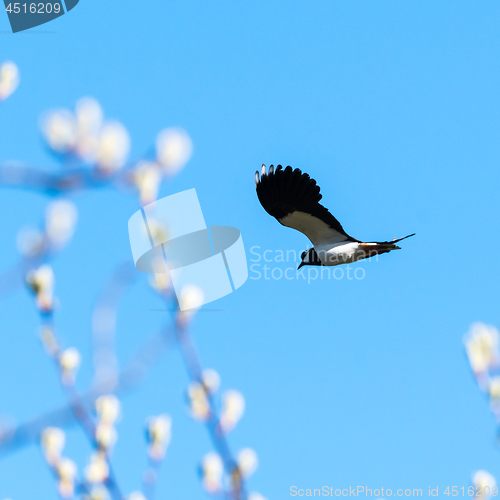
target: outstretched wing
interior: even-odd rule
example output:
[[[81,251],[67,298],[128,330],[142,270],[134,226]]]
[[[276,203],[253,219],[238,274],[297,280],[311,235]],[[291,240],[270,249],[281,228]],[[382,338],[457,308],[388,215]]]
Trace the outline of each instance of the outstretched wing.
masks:
[[[322,197],[319,187],[314,179],[299,169],[293,169],[289,165],[283,170],[280,164],[276,169],[271,165],[268,172],[263,164],[260,177],[258,170],[255,175],[256,189],[259,200],[265,210],[283,225],[298,230],[307,236],[314,245],[347,241],[358,241],[347,234],[337,219],[323,206],[319,202]]]

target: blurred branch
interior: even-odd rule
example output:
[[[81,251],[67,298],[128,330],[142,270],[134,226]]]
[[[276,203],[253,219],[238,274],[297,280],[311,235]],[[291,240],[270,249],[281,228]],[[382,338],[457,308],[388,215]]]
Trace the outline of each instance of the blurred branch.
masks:
[[[55,173],[48,172],[38,168],[16,163],[5,163],[0,165],[0,184],[6,187],[10,187],[33,190],[39,192],[52,196],[92,188],[103,187],[108,186],[123,187],[130,184],[129,170],[122,170],[116,173],[110,175],[106,175],[96,169],[84,168],[77,168],[67,171]]]
[[[109,381],[113,379],[117,379],[117,361],[114,349],[114,341],[116,326],[116,318],[118,306],[123,295],[128,289],[137,279],[138,275],[134,265],[129,259],[127,261],[119,265],[108,280],[96,302],[92,315],[92,337],[94,372],[94,385],[99,385],[101,381]]]
[[[60,349],[53,328],[54,276],[48,260],[60,251],[72,236],[77,218],[77,209],[70,201],[58,199],[47,207],[43,231],[29,229],[18,236],[18,246],[23,256],[19,263],[0,277],[0,295],[8,293],[21,284],[23,278],[33,293],[42,319],[42,340],[48,353],[57,365],[68,404],[20,425],[0,430],[0,458],[40,439],[49,447],[51,436],[56,460],[46,453],[47,462],[58,481],[60,495],[69,499],[75,494],[88,494],[94,499],[93,486],[101,484],[107,487],[115,500],[124,500],[123,495],[116,482],[109,458],[116,439],[115,423],[120,411],[118,396],[126,395],[143,381],[151,366],[175,343],[179,348],[191,380],[189,390],[194,418],[204,421],[217,454],[211,452],[212,476],[204,469],[203,486],[211,494],[237,500],[247,500],[244,478],[248,477],[248,471],[233,456],[226,435],[241,417],[244,409],[244,397],[237,391],[228,391],[225,395],[223,410],[219,416],[214,396],[219,384],[219,375],[213,370],[203,370],[196,348],[187,327],[193,312],[179,312],[176,295],[166,275],[156,276],[152,285],[176,312],[173,323],[164,327],[144,343],[120,373],[114,347],[117,312],[121,298],[138,275],[130,260],[118,266],[104,286],[95,303],[92,318],[92,340],[94,375],[90,388],[81,393],[75,386],[75,374],[80,362],[80,356],[76,348]],[[59,172],[44,171],[29,165],[14,162],[0,163],[0,186],[31,190],[53,197],[92,188],[110,187],[136,193],[140,205],[144,206],[156,200],[162,180],[176,174],[188,161],[192,153],[192,143],[188,134],[180,128],[163,129],[156,137],[153,154],[133,162],[127,161],[130,150],[130,137],[125,127],[119,122],[106,120],[98,102],[91,98],[84,98],[77,102],[74,112],[66,109],[53,110],[46,115],[41,126],[42,136],[49,149],[62,162]],[[171,419],[168,414],[148,418],[148,445],[149,467],[144,477],[143,488],[148,500],[153,499],[157,482],[157,472],[170,440]],[[61,456],[65,438],[62,429],[77,423],[81,426],[95,450],[85,471],[85,481],[76,482],[76,465],[70,460]],[[0,86],[6,97],[14,90],[18,82],[14,66],[7,65],[7,78]],[[224,469],[231,480],[230,491],[226,491],[222,481]],[[108,465],[106,472],[96,470],[103,465]]]
[[[87,405],[78,392],[75,385],[75,372],[79,364],[79,355],[75,358],[78,351],[74,350],[70,352],[71,356],[71,363],[68,363],[66,354],[68,351],[61,350],[55,333],[54,324],[53,310],[51,307],[47,312],[41,311],[40,315],[43,329],[50,331],[51,338],[45,343],[47,352],[54,362],[57,369],[62,387],[66,395],[71,410],[75,420],[80,426],[84,432],[92,447],[102,454],[107,464],[108,470],[105,480],[106,486],[115,500],[121,500],[124,498],[115,476],[111,463],[108,449],[102,447],[97,435],[97,428],[92,415],[91,406]]]
[[[206,397],[209,403],[210,410],[205,423],[213,445],[215,449],[222,459],[225,469],[231,479],[232,493],[231,497],[237,500],[246,500],[246,494],[244,481],[237,463],[231,452],[226,436],[220,425],[220,418],[212,395],[206,386],[203,377],[203,370],[199,356],[191,336],[183,319],[183,313],[179,313],[177,322],[176,339],[186,367],[191,380],[201,385],[204,389]]]
[[[131,359],[119,375],[117,386],[115,379],[102,381],[99,385],[92,387],[80,395],[82,403],[92,408],[98,397],[110,392],[109,387],[115,385],[114,394],[118,396],[125,396],[140,385],[144,379],[149,369],[173,344],[174,337],[171,327],[164,327],[156,334],[150,337],[141,347]],[[0,430],[0,460],[7,455],[39,440],[41,432],[47,427],[54,426],[66,428],[75,424],[71,403],[46,413],[23,424],[8,429]]]

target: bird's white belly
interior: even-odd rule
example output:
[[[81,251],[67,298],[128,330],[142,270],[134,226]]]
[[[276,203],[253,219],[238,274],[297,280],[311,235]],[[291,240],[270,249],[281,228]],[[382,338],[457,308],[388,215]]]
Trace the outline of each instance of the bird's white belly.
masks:
[[[364,258],[368,255],[360,248],[359,243],[355,242],[341,242],[343,243],[326,244],[315,246],[315,250],[324,266],[334,266],[342,264],[351,263]]]

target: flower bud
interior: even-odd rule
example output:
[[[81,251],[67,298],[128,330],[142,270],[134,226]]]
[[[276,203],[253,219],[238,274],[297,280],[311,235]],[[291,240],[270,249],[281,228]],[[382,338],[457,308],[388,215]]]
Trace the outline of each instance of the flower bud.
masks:
[[[245,406],[245,401],[243,395],[238,391],[234,390],[230,390],[223,394],[223,408],[221,413],[220,424],[223,431],[228,432],[233,429],[244,414]]]
[[[120,122],[108,122],[103,128],[99,140],[96,159],[99,169],[107,173],[112,173],[118,170],[124,166],[130,150],[130,138],[127,130]]]
[[[62,458],[56,465],[55,470],[59,480],[58,484],[58,488],[60,495],[64,498],[69,498],[73,497],[74,493],[75,477],[76,479],[77,469],[76,464],[71,460],[66,458]]]
[[[239,452],[237,461],[239,470],[244,478],[248,478],[250,476],[254,473],[258,466],[258,460],[257,455],[254,450],[249,448],[245,448]]]
[[[171,430],[172,420],[169,415],[164,414],[156,417],[150,417],[147,421],[147,440],[149,444],[148,452],[151,459],[158,461],[163,459],[171,439]]]
[[[62,480],[61,479],[58,483],[58,490],[61,497],[69,499],[74,497],[75,490],[75,486],[74,481]]]
[[[60,428],[50,427],[44,430],[41,435],[41,441],[42,451],[49,465],[54,466],[59,460],[65,445],[65,433]]]
[[[96,411],[99,418],[101,422],[111,424],[115,423],[118,418],[120,414],[120,403],[117,397],[113,395],[104,395],[96,399],[95,404]]]
[[[486,498],[491,495],[493,487],[496,487],[496,481],[494,477],[488,472],[484,470],[479,470],[474,473],[472,477],[472,482],[474,486],[478,493],[475,498]],[[486,487],[488,494],[484,495]]]
[[[149,277],[149,282],[150,286],[160,293],[167,291],[171,287],[171,282],[169,274],[165,272],[157,272]],[[163,260],[158,259],[158,265],[164,265]],[[155,265],[153,262],[153,270]]]
[[[184,130],[177,128],[169,128],[160,132],[157,137],[156,144],[156,155],[158,163],[162,166],[165,172],[169,174],[174,174],[181,170],[191,157],[193,148],[192,142],[189,136]]]
[[[499,350],[499,333],[497,329],[491,326],[480,323],[476,323],[471,326],[469,331],[464,337],[465,346],[470,365],[476,375],[487,372],[488,369],[498,367],[500,357]]]
[[[103,111],[98,101],[89,97],[84,97],[78,101],[75,108],[76,120],[76,154],[82,158],[89,161],[94,160],[99,142],[99,135],[102,127],[103,117]]]
[[[95,437],[97,442],[101,449],[108,452],[116,443],[117,439],[117,433],[115,429],[112,424],[104,423],[99,423],[96,427],[95,433]]]
[[[59,357],[59,364],[62,371],[63,377],[67,382],[72,382],[75,373],[80,366],[81,358],[79,351],[75,348],[68,348],[61,353]]]
[[[133,491],[127,498],[127,500],[146,500],[146,498],[141,491]]]
[[[224,468],[222,460],[218,454],[214,452],[210,452],[203,457],[201,468],[203,486],[207,492],[212,493],[218,492],[222,490],[222,479],[224,471]]]
[[[158,192],[162,177],[162,174],[157,163],[141,161],[137,166],[133,175],[133,181],[139,192],[140,202],[142,206],[149,204],[157,199]]]
[[[56,467],[57,473],[60,479],[69,479],[73,480],[77,473],[77,468],[75,463],[71,460],[67,458],[62,458],[58,463]]]
[[[102,452],[98,452],[91,455],[91,459],[84,472],[86,480],[91,484],[100,483],[104,482],[109,476],[109,467],[104,454]]]
[[[179,298],[179,306],[182,312],[183,316],[187,317],[192,315],[197,309],[203,305],[204,297],[203,291],[198,287],[194,285],[185,285],[181,290]]]
[[[73,235],[76,224],[78,213],[75,205],[71,202],[67,200],[58,200],[48,205],[46,212],[46,233],[52,245],[58,248],[63,247]]]
[[[267,500],[267,499],[257,492],[252,492],[248,494],[247,500]]]
[[[496,376],[492,377],[489,381],[489,385],[488,390],[489,394],[492,399],[496,400],[500,399],[500,376]]]
[[[220,385],[220,376],[215,370],[211,369],[205,369],[202,373],[202,380],[204,385],[206,389],[210,394],[214,394],[217,392]]]
[[[20,79],[19,70],[16,64],[10,61],[5,61],[0,67],[0,101],[4,100],[8,97],[15,91],[19,84]]]
[[[74,115],[69,111],[65,109],[59,109],[48,112],[42,121],[42,133],[49,146],[54,152],[63,154],[71,152],[75,145],[76,141],[76,121]]]
[[[97,485],[99,486],[94,486],[90,489],[89,494],[84,496],[82,500],[110,500],[111,497],[107,488],[101,485]]]
[[[38,308],[44,312],[49,312],[53,306],[54,275],[51,266],[47,265],[43,265],[35,270],[30,271],[26,277],[26,281],[29,287],[32,291],[35,294]]]
[[[197,382],[192,382],[188,387],[188,395],[190,404],[190,408],[192,417],[198,420],[205,420],[209,418],[210,412],[210,407],[205,390],[201,384]]]

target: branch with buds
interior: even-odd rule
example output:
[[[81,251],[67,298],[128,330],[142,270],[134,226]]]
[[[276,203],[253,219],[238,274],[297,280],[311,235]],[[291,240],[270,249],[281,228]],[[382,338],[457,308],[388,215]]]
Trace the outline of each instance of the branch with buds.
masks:
[[[500,333],[495,327],[478,322],[473,324],[463,339],[466,353],[472,372],[480,390],[486,395],[497,424],[497,432],[500,432]],[[498,490],[495,478],[488,471],[480,470],[473,473],[472,480],[476,499],[481,500],[497,494]]]
[[[124,496],[112,466],[113,448],[119,436],[118,430],[121,413],[120,398],[139,385],[150,367],[171,347],[179,347],[191,382],[187,389],[189,409],[192,417],[204,423],[214,447],[200,462],[201,484],[212,496],[243,500],[265,500],[260,494],[246,492],[246,480],[255,471],[258,461],[254,451],[246,447],[234,456],[229,446],[228,435],[243,416],[245,403],[242,393],[230,389],[217,398],[221,379],[215,370],[202,368],[189,328],[197,312],[188,305],[200,303],[200,289],[187,285],[179,298],[187,312],[181,312],[167,274],[150,275],[150,286],[175,313],[167,318],[171,321],[143,345],[121,372],[113,349],[117,310],[122,293],[137,279],[138,273],[128,262],[119,266],[96,302],[92,318],[92,335],[94,378],[92,387],[80,393],[76,385],[78,370],[84,360],[76,346],[61,346],[55,326],[59,302],[55,292],[56,279],[51,264],[72,238],[78,221],[78,210],[70,198],[74,192],[107,187],[136,196],[140,207],[156,200],[161,183],[178,173],[189,162],[193,147],[190,136],[181,128],[171,127],[159,132],[149,153],[138,160],[130,161],[131,140],[127,130],[119,121],[106,119],[99,103],[93,98],[83,98],[77,102],[74,110],[58,109],[47,112],[40,121],[41,133],[50,154],[59,160],[61,169],[54,173],[17,162],[0,163],[0,186],[33,190],[56,199],[48,203],[42,225],[22,228],[17,237],[20,262],[1,276],[0,295],[9,293],[24,281],[32,295],[40,317],[40,340],[47,354],[54,364],[67,399],[67,405],[11,429],[0,429],[0,457],[25,445],[39,443],[46,463],[56,480],[59,496],[68,499],[78,497],[87,500],[152,500],[155,494],[160,466],[165,460],[172,435],[172,420],[168,413],[147,417],[145,426],[148,466],[143,476],[142,490]],[[88,461],[79,472],[77,464],[64,454],[66,436],[63,429],[77,423],[93,448]],[[0,66],[0,102],[12,95],[19,83],[19,72],[15,63],[7,62]]]

